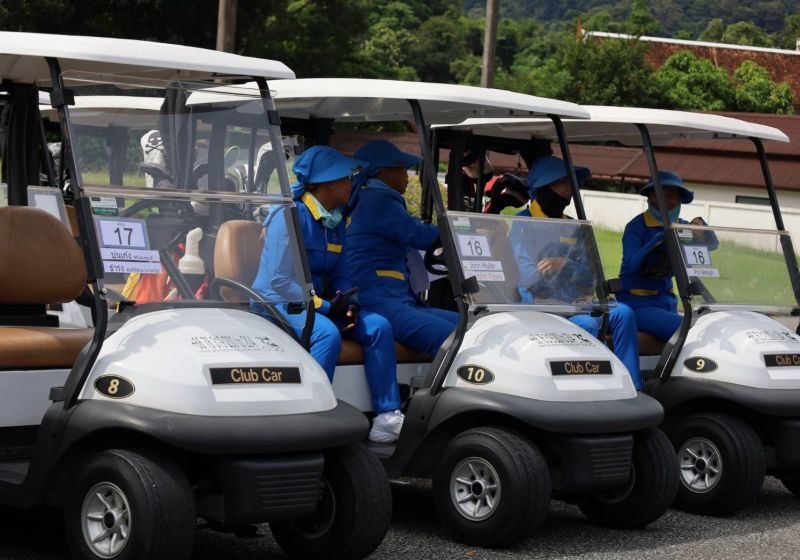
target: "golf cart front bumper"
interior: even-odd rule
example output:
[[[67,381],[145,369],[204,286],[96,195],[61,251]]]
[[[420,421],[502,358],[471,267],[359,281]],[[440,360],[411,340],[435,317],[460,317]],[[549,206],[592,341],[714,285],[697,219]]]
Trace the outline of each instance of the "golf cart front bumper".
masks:
[[[604,435],[629,433],[658,426],[664,418],[663,408],[657,401],[646,395],[639,393],[633,398],[607,401],[562,402],[538,400],[503,393],[459,388],[446,388],[437,395],[428,430],[458,416],[466,414],[498,414],[512,418],[540,431],[549,433],[587,435],[592,434]]]
[[[86,400],[75,406],[66,420],[62,451],[66,451],[76,442],[96,432],[118,430],[154,438],[171,448],[204,456],[281,454],[330,449],[350,444],[365,439],[369,428],[369,422],[361,411],[339,400],[336,407],[326,411],[266,416],[209,416],[187,415],[129,405],[114,401]]]

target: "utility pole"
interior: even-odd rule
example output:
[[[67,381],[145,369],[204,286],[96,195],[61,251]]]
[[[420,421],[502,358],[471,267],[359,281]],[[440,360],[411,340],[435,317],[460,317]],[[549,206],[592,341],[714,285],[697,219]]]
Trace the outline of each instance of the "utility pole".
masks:
[[[233,53],[235,48],[236,19],[237,9],[237,0],[219,0],[218,9],[218,20],[216,46],[216,50]]]
[[[485,32],[482,64],[481,83],[481,87],[492,87],[494,82],[495,56],[498,18],[498,8],[499,0],[487,0]]]

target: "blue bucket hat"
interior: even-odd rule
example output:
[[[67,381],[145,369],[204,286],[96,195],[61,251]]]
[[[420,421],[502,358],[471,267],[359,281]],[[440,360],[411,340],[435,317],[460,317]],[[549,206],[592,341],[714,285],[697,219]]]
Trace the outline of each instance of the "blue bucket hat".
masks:
[[[565,164],[562,159],[551,155],[538,158],[533,164],[528,176],[528,193],[533,200],[536,196],[536,192],[542,187],[556,182],[567,177],[567,169]],[[587,167],[575,166],[575,172],[579,184],[587,179],[591,173]]]
[[[401,151],[390,141],[381,139],[370,141],[361,146],[355,153],[354,156],[359,159],[364,160],[369,163],[366,169],[366,176],[372,176],[378,173],[381,169],[386,168],[403,167],[407,169],[421,162],[423,158],[417,155]]]
[[[305,191],[307,185],[321,183],[338,180],[359,173],[367,166],[368,162],[348,157],[331,147],[318,145],[308,148],[297,158],[293,166],[293,171],[298,181],[292,185],[293,197],[297,200]]]
[[[675,188],[679,191],[681,203],[688,204],[692,202],[694,197],[694,193],[684,186],[683,182],[680,176],[670,171],[659,171],[658,174],[662,187],[671,187]],[[651,180],[646,186],[641,189],[639,194],[643,196],[648,196],[655,188],[654,184]]]

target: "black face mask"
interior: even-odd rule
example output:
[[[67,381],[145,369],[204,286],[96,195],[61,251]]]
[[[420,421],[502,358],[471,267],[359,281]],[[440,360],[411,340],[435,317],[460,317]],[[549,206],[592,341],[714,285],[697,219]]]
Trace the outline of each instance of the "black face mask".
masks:
[[[564,198],[556,194],[548,185],[539,189],[536,195],[536,199],[545,214],[551,218],[563,218],[563,212],[570,202],[570,199]]]

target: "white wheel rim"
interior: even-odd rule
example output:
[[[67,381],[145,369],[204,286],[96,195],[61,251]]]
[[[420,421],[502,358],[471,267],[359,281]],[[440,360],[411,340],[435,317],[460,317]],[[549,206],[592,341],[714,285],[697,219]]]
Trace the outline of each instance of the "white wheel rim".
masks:
[[[723,471],[723,463],[720,451],[713,442],[706,438],[700,437],[695,437],[685,441],[678,451],[678,457],[680,468],[680,478],[683,485],[691,491],[697,493],[705,493],[714,489],[721,479]]]
[[[501,485],[499,476],[491,464],[482,458],[470,457],[462,460],[452,471],[450,482],[450,497],[455,510],[463,517],[471,521],[482,521],[494,514],[499,504],[501,496]]]
[[[86,544],[95,556],[106,559],[114,558],[120,554],[126,546],[129,540],[131,528],[131,520],[129,503],[125,495],[118,486],[108,482],[103,482],[95,485],[91,488],[84,498],[81,510],[81,527]]]

